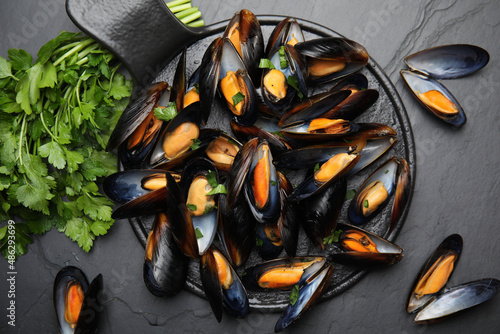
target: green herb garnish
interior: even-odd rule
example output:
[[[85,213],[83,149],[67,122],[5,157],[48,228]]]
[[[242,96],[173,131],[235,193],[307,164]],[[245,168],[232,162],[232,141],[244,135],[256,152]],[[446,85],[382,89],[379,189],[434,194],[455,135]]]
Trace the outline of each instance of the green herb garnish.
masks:
[[[197,239],[203,238],[204,236],[200,230],[198,229],[200,228],[196,228],[195,231],[196,240]]]
[[[261,58],[259,64],[259,68],[275,69],[274,65],[273,64],[270,60],[265,58]]]
[[[299,100],[301,100],[303,99],[303,95],[299,88],[298,80],[295,76],[291,75],[287,77],[287,81],[288,85],[289,85],[296,90],[299,98]]]
[[[283,133],[279,130],[277,131],[272,132],[272,134],[282,138],[284,138],[284,137]]]
[[[330,244],[333,242],[338,242],[339,240],[339,238],[342,232],[342,230],[336,230],[332,229],[331,234],[323,239],[323,244]]]
[[[320,165],[321,164],[317,163],[314,168],[314,172],[315,172],[320,169]]]
[[[276,186],[276,181],[272,180],[270,182],[272,186]]]
[[[299,297],[299,285],[294,285],[294,287],[292,289],[289,299],[292,306],[296,303]]]
[[[236,93],[232,98],[233,102],[233,106],[235,106],[239,103],[245,99],[245,95],[244,95],[240,92]]]
[[[355,194],[356,194],[356,190],[352,189],[349,189],[346,193],[345,200],[349,200],[353,198],[354,198]]]
[[[281,46],[279,50],[280,65],[281,69],[285,69],[289,66],[288,61],[286,57],[285,50],[284,46]]]
[[[219,194],[227,194],[227,191],[224,185],[222,184],[218,184],[217,186],[212,189],[212,190],[205,194],[207,195],[207,196]]]
[[[344,139],[343,139],[345,143],[349,143],[349,144],[354,142],[352,140]]]
[[[56,228],[77,243],[86,253],[90,250],[96,237],[107,233],[114,221],[111,217],[113,203],[99,192],[99,185],[106,176],[116,172],[116,156],[104,150],[111,132],[130,96],[132,84],[116,71],[120,65],[114,55],[92,39],[79,33],[61,32],[58,36],[41,47],[35,62],[28,52],[18,49],[8,50],[9,59],[0,58],[0,222],[17,216],[15,227],[15,256],[24,255],[31,240],[30,233],[41,234]],[[0,251],[7,255],[7,234],[0,233]]]
[[[204,212],[203,213],[203,214],[207,214],[211,212],[213,209],[217,209],[217,206],[213,205],[214,206],[210,205],[207,205]]]
[[[363,204],[365,208],[368,208],[369,207],[369,203],[368,200],[364,200],[364,204]]]
[[[165,121],[169,121],[173,119],[177,114],[177,110],[174,102],[169,102],[167,107],[161,108],[163,107],[156,107],[154,110],[154,115],[160,120]]]
[[[386,169],[384,173],[386,174],[390,173],[389,172],[388,168],[387,171]]]
[[[195,90],[195,92],[199,95],[200,94],[199,91],[199,86],[196,82],[193,86]]]
[[[218,187],[217,186],[218,184],[217,179],[217,175],[215,171],[213,171],[209,170],[206,176],[208,182],[212,188]]]
[[[195,211],[197,210],[197,206],[193,204],[188,204],[190,203],[186,204],[187,208],[191,211]]]
[[[192,139],[193,143],[190,146],[191,150],[195,150],[199,148],[201,143],[201,139],[200,141],[198,138],[194,138]]]
[[[263,246],[263,240],[257,237],[256,238],[256,246],[259,247]]]

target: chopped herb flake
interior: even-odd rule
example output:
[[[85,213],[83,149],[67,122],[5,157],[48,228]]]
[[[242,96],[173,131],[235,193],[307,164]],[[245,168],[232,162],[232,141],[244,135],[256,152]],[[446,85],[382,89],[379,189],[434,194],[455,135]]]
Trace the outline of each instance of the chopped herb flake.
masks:
[[[345,200],[349,200],[353,198],[354,198],[355,194],[356,194],[356,190],[352,189],[351,189],[347,191],[346,194]]]
[[[288,61],[286,57],[284,46],[281,46],[279,50],[280,65],[281,69],[285,69],[289,66]]]
[[[196,228],[195,231],[196,240],[197,239],[203,238],[204,236],[200,230],[198,229],[200,228]]]
[[[190,211],[195,211],[197,210],[197,206],[193,204],[189,204],[188,202],[187,207]]]
[[[289,77],[288,75],[287,82],[288,84],[297,91],[299,99],[300,100],[302,100],[304,96],[303,95],[299,88],[298,80],[295,76],[291,75]]]
[[[195,90],[195,91],[199,96],[199,86],[196,82],[193,86]]]
[[[208,174],[206,176],[208,182],[212,188],[214,188],[218,186],[217,177],[217,175],[215,171],[213,171],[209,170]]]
[[[272,180],[270,182],[272,186],[276,186],[276,181]]]
[[[293,286],[289,299],[290,299],[290,303],[293,307],[297,301],[299,297],[299,287],[298,285],[294,285],[294,288]]]
[[[338,242],[339,240],[339,238],[342,232],[342,230],[336,230],[332,229],[331,234],[323,239],[323,244],[330,244],[333,242]]]
[[[273,64],[270,60],[265,58],[262,58],[260,59],[259,68],[275,69],[274,65]]]
[[[209,192],[206,194],[207,196],[211,195],[222,194],[227,194],[227,191],[224,185],[223,184],[219,184]]]
[[[319,163],[317,163],[314,168],[314,172],[315,172],[320,169],[320,167]]]
[[[256,246],[259,247],[263,246],[263,240],[257,237],[256,238]]]
[[[201,143],[201,140],[197,139],[199,138],[194,138],[192,139],[193,143],[190,147],[192,149],[190,150],[195,150],[199,148]]]
[[[369,207],[369,203],[368,200],[365,200],[364,203],[364,207],[367,208]]]
[[[244,95],[240,92],[236,93],[232,98],[233,102],[234,107],[235,106],[245,99],[245,95]]]
[[[169,102],[167,107],[156,107],[154,110],[154,115],[160,120],[165,121],[169,121],[173,119],[177,114],[177,110],[174,102]]]
[[[384,174],[385,172],[385,174],[389,173],[389,172],[388,168],[387,170],[385,170]]]

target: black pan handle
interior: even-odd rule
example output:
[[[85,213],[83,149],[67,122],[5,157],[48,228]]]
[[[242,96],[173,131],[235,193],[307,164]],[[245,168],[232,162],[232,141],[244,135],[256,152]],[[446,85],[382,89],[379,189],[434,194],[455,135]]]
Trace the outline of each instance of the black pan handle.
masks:
[[[102,44],[117,56],[124,64],[134,78],[136,86],[145,86],[155,78],[157,73],[165,67],[167,63],[185,47],[205,36],[209,32],[207,28],[188,28],[170,12],[163,0],[66,0],[66,10],[71,20],[84,32]]]

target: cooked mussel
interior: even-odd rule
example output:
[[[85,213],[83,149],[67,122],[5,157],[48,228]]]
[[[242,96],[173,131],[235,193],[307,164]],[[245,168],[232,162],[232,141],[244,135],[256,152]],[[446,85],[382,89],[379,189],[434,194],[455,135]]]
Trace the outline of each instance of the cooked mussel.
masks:
[[[475,45],[458,44],[447,45],[439,46],[424,50],[411,55],[405,58],[405,62],[410,69],[420,72],[436,79],[450,79],[462,77],[473,73],[486,66],[489,60],[489,55],[487,51]]]
[[[348,39],[335,37],[329,37],[311,40],[296,44],[294,47],[306,60],[306,66],[309,80],[315,83],[320,83],[330,81],[353,73],[361,69],[367,64],[369,57],[368,53],[362,45],[354,41]]]
[[[252,212],[256,220],[261,223],[274,224],[277,220],[280,214],[280,201],[279,188],[276,170],[274,164],[270,147],[266,140],[259,140],[252,156],[248,157],[251,161],[245,183],[245,196]]]
[[[278,227],[277,222],[271,225],[265,224],[256,224],[256,249],[261,258],[265,260],[269,260],[278,257],[281,252],[283,248],[283,244],[281,238]]]
[[[296,285],[301,286],[317,273],[326,263],[326,258],[322,257],[307,256],[305,257],[300,257],[284,258],[267,261],[245,269],[242,279],[243,283],[247,289],[254,291],[262,291],[268,289],[278,289],[287,290]]]
[[[217,231],[218,208],[218,199],[217,188],[219,184],[219,179],[217,171],[215,167],[209,160],[202,158],[196,158],[187,163],[183,171],[183,177],[181,185],[183,196],[186,200],[186,205],[189,210],[194,228],[200,255],[203,255],[211,245]]]
[[[371,174],[360,187],[350,204],[348,211],[348,215],[349,219],[353,224],[358,225],[364,224],[374,217],[387,205],[390,200],[391,196],[395,193],[401,170],[401,165],[406,165],[406,162],[401,163],[395,156],[387,161]],[[407,197],[400,198],[397,200],[407,200]],[[408,187],[410,182],[402,182]],[[408,178],[410,174],[405,174]]]
[[[156,215],[151,231],[148,236],[146,246],[145,259],[143,269],[143,277],[146,286],[151,293],[157,296],[162,296],[173,295],[180,291],[186,282],[188,259],[179,249],[173,237],[170,224],[168,217],[165,213],[160,213]]]
[[[257,104],[257,99],[254,86],[243,61],[232,43],[227,39],[223,39],[220,63],[219,88],[226,101],[227,106],[234,116],[236,121],[244,125],[250,125],[254,123],[258,115]]]
[[[222,320],[222,312],[223,306],[232,315],[236,317],[242,318],[246,317],[249,307],[249,303],[247,293],[236,272],[220,250],[213,246],[200,258],[200,271],[203,288],[218,322]]]
[[[289,326],[303,315],[308,310],[313,306],[326,291],[330,283],[331,278],[333,274],[333,266],[330,264],[326,264],[313,275],[313,276],[309,278],[300,286],[296,289],[298,296],[294,297],[290,296],[290,303],[281,315],[275,326],[275,331],[276,333],[280,332]]]
[[[297,122],[291,125],[282,128],[280,132],[286,137],[298,142],[304,142],[309,143],[330,141],[345,137],[352,133],[356,132],[360,126],[353,122],[346,120],[340,119],[316,118],[308,121]]]
[[[265,54],[268,55],[272,53],[277,49],[287,44],[292,46],[298,43],[305,41],[301,27],[295,19],[288,17],[280,22],[273,30],[269,38],[266,48]]]
[[[500,281],[493,278],[488,278],[466,283],[446,290],[416,315],[414,321],[419,324],[423,324],[436,322],[447,316],[454,314],[487,301],[495,296],[500,290]]]
[[[419,311],[438,296],[445,286],[452,274],[459,260],[463,246],[463,241],[461,235],[454,234],[447,237],[437,248],[431,255],[420,270],[414,283],[408,298],[407,307],[407,313],[413,313]]]
[[[198,67],[192,74],[188,81],[184,96],[183,97],[182,104],[182,108],[184,108],[188,106],[193,103],[200,101],[199,85],[200,67]]]
[[[449,92],[447,88],[437,81],[425,75],[416,72],[405,70],[401,70],[401,75],[416,98],[425,107],[434,115],[440,119],[448,123],[458,127],[466,123],[466,116],[464,111],[453,95]]]
[[[381,237],[373,233],[348,224],[338,224],[338,227],[342,232],[339,237],[339,244],[341,251],[336,253],[331,254],[328,258],[330,261],[347,265],[352,265],[364,268],[378,268],[393,265],[399,262],[403,257],[403,250],[400,246],[396,245]]]
[[[80,333],[91,334],[96,333],[101,311],[103,310],[102,300],[98,297],[103,288],[103,280],[101,274],[97,275],[89,285],[88,281],[85,275],[79,268],[72,266],[66,266],[59,271],[54,281],[53,292],[53,301],[59,329],[62,334],[67,334]]]
[[[206,156],[210,159],[217,169],[223,171],[229,171],[232,166],[235,157],[238,152],[242,146],[238,141],[223,132],[222,134],[210,143],[207,148],[205,152]]]
[[[141,170],[128,170],[115,173],[107,177],[103,182],[103,189],[106,195],[112,200],[119,203],[124,203],[128,202],[155,190],[165,187],[166,183],[166,179],[165,174],[167,171],[152,169],[145,169]],[[182,174],[172,172],[168,172],[179,182]]]
[[[262,58],[264,53],[264,44],[262,32],[259,21],[252,12],[246,9],[242,9],[242,10],[234,14],[223,35],[223,38],[229,38],[241,57],[253,81],[257,83],[260,78],[260,70],[258,66],[260,58]]]

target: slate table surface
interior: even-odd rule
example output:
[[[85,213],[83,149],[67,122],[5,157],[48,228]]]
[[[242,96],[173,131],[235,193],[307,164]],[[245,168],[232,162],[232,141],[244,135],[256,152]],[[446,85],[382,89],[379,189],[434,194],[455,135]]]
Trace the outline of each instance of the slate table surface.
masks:
[[[247,8],[256,14],[275,14],[299,17],[319,23],[363,44],[393,82],[405,105],[412,125],[417,154],[417,172],[412,204],[406,221],[396,241],[405,249],[405,257],[399,264],[387,269],[371,272],[357,284],[342,294],[317,305],[286,332],[295,333],[498,333],[500,325],[500,297],[437,324],[417,326],[405,311],[405,303],[411,284],[424,261],[443,239],[453,233],[460,233],[465,241],[463,253],[449,285],[456,285],[481,278],[500,277],[499,167],[500,121],[500,70],[499,63],[500,1],[404,1],[398,0],[354,1],[244,1],[236,0],[214,1],[194,1],[199,7],[207,24],[229,19],[238,9]],[[98,239],[90,253],[85,253],[71,240],[54,230],[35,238],[27,254],[16,261],[16,327],[6,325],[7,290],[7,264],[0,258],[0,333],[57,333],[57,327],[52,301],[52,286],[55,275],[62,266],[73,265],[81,267],[90,279],[102,272],[105,282],[105,306],[99,333],[271,333],[280,314],[252,312],[243,320],[225,316],[219,325],[206,301],[186,290],[171,298],[156,298],[147,291],[142,278],[143,249],[126,220],[115,223],[106,236]],[[491,57],[489,64],[478,73],[458,80],[448,80],[445,84],[466,109],[468,121],[461,129],[451,128],[425,111],[410,94],[399,74],[405,56],[430,47],[452,43],[476,44],[486,49]],[[63,0],[3,0],[0,12],[0,55],[6,57],[8,48],[23,48],[33,54],[47,41],[55,37],[61,30],[78,31],[66,14]]]

